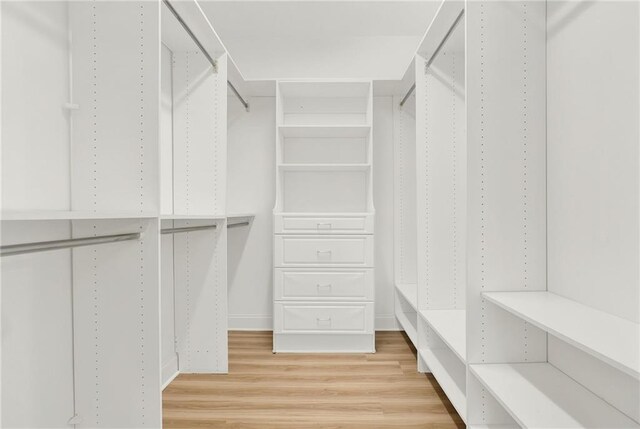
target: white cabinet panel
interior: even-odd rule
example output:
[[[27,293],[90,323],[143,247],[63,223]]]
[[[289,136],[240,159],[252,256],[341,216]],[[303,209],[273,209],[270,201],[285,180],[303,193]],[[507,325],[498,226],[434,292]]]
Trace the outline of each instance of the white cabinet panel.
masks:
[[[335,304],[284,303],[276,303],[274,315],[275,333],[315,332],[322,333],[330,332],[353,333],[362,333],[373,332],[373,303]]]
[[[307,266],[373,266],[373,238],[369,236],[352,236],[334,237],[312,236],[275,236],[275,250],[274,255],[276,267]]]
[[[292,215],[277,215],[275,218],[275,233],[310,234],[372,234],[374,228],[373,215],[344,216],[315,217]]]
[[[374,296],[373,269],[334,270],[330,269],[312,270],[288,269],[276,268],[275,273],[275,294],[274,299],[279,300],[347,300],[372,301]]]

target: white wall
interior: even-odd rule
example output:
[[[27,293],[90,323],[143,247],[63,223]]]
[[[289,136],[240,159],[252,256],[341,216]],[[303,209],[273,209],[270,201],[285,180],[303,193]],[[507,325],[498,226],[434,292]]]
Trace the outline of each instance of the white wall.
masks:
[[[393,97],[373,97],[373,191],[375,212],[375,265],[376,301],[376,330],[397,329],[394,307],[394,240],[393,236],[394,228],[394,204],[393,191],[394,179],[393,164],[394,154],[393,147],[394,130]]]
[[[273,226],[272,213],[275,195],[275,97],[255,97],[250,99],[251,109],[247,114],[235,98],[230,97],[228,123],[228,192],[227,201],[228,213],[253,213],[257,216],[249,228],[233,228],[228,231],[229,329],[272,329],[272,311],[273,263],[272,258]],[[391,97],[374,97],[374,202],[376,210],[375,241],[376,255],[376,329],[396,329],[393,295],[393,112]]]
[[[275,198],[275,97],[255,97],[250,99],[250,112],[246,112],[233,95],[228,100],[228,150],[227,154],[228,170],[227,209],[228,213],[251,213],[256,215],[250,227],[232,228],[228,230],[228,261],[229,329],[271,329],[273,268],[272,256],[273,228],[272,212]]]

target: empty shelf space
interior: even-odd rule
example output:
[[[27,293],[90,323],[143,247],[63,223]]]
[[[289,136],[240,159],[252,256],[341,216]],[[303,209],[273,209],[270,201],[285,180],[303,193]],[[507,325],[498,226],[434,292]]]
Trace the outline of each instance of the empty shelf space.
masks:
[[[343,138],[366,137],[370,134],[371,127],[367,125],[287,125],[283,125],[279,127],[279,129],[281,135],[286,138],[296,138],[300,137],[307,138],[326,138],[330,137]]]
[[[371,168],[370,164],[335,164],[282,164],[278,167],[284,171],[348,171],[361,172],[367,171]]]
[[[423,310],[419,313],[424,320],[442,340],[455,354],[463,363],[466,362],[466,310]]]
[[[417,284],[396,284],[396,289],[402,296],[412,307],[415,311],[417,308]]]
[[[639,324],[612,315],[549,292],[489,292],[483,294],[484,298],[511,313],[558,338],[606,362],[612,366],[636,378],[640,378],[640,360],[639,343],[640,333]]]
[[[67,211],[45,210],[31,210],[27,211],[7,211],[0,214],[1,220],[6,221],[44,220],[81,220],[136,219],[147,219],[157,217],[157,214],[150,212],[122,211],[99,211],[95,212],[89,211]]]
[[[492,364],[470,365],[470,370],[486,388],[516,421],[522,428],[581,428],[585,427],[614,428],[636,428],[640,426],[550,364],[546,363],[521,363],[517,364]]]
[[[418,348],[418,335],[416,327],[410,319],[411,315],[416,316],[416,314],[408,314],[401,312],[396,312],[396,317],[406,334],[409,338],[414,346],[414,347]],[[415,323],[415,319],[413,322]]]
[[[451,351],[445,348],[439,349],[424,348],[420,350],[420,355],[444,391],[450,401],[462,419],[466,422],[466,367],[455,357]]]

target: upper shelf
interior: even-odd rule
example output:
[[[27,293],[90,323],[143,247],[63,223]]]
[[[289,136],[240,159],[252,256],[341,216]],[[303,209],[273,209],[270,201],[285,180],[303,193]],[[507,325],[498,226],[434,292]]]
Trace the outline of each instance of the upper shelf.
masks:
[[[161,220],[224,220],[227,216],[223,214],[166,214],[160,216]]]
[[[364,138],[370,135],[371,127],[367,125],[354,125],[350,126],[346,125],[340,125],[336,126],[332,125],[283,125],[278,127],[281,135],[286,138],[344,138]]]
[[[535,292],[491,292],[483,293],[484,298],[539,328],[584,351],[606,362],[612,366],[636,378],[640,378],[640,353],[639,349],[640,333],[640,325],[549,292]]]
[[[466,310],[422,310],[420,313],[422,317],[443,341],[464,364],[466,361]]]
[[[522,428],[638,428],[639,425],[572,379],[548,363],[523,363],[519,364],[492,364],[470,365],[470,370]]]
[[[96,220],[119,219],[145,219],[158,217],[155,212],[125,211],[68,211],[46,210],[25,210],[23,211],[8,211],[0,213],[0,220],[7,221],[44,220]]]

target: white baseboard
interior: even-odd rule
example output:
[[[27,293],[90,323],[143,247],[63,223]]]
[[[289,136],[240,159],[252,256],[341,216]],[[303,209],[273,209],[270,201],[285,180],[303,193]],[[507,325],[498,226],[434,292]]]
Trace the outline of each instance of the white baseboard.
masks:
[[[228,330],[232,331],[234,330],[263,331],[271,331],[273,328],[273,324],[272,317],[268,315],[229,315],[228,322]]]
[[[273,331],[273,324],[272,317],[267,315],[230,315],[228,321],[228,329],[231,331],[235,330],[262,331]],[[380,331],[397,331],[402,329],[398,323],[394,314],[376,316],[375,325],[375,330]]]
[[[394,314],[390,314],[386,315],[377,316],[375,320],[375,331],[399,331],[403,329],[399,324]]]

